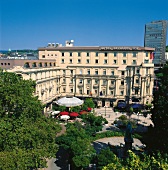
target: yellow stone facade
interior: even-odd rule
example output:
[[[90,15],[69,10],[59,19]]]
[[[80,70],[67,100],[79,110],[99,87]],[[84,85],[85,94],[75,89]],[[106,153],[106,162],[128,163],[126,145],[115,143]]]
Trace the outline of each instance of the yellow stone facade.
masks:
[[[56,61],[57,72],[59,75],[59,79],[57,76],[57,80],[59,85],[57,88],[57,93],[62,96],[69,94],[82,98],[93,97],[94,101],[100,106],[109,106],[116,103],[119,99],[125,100],[130,103],[132,98],[139,98],[142,104],[151,103],[153,94],[154,74],[154,66],[150,57],[151,53],[155,50],[153,48],[143,47],[115,47],[111,46],[105,47],[93,47],[57,46],[53,47],[50,46],[48,47],[39,48],[39,59],[44,60],[55,59]]]
[[[68,95],[76,96],[82,99],[89,97],[92,97],[95,103],[99,106],[108,106],[106,107],[114,106],[118,100],[124,100],[130,103],[133,98],[138,98],[142,104],[151,103],[153,97],[154,75],[154,66],[150,57],[151,53],[155,50],[153,48],[143,47],[118,47],[110,46],[106,47],[102,46],[92,47],[80,47],[71,45],[61,46],[60,45],[43,47],[38,49],[39,53],[39,60],[12,60],[6,59],[0,60],[2,68],[10,72],[15,72],[20,75],[25,79],[31,79],[36,81],[36,90],[35,95],[37,95],[44,105],[45,103],[46,105],[44,112],[49,111],[52,107],[52,102],[60,97]]]

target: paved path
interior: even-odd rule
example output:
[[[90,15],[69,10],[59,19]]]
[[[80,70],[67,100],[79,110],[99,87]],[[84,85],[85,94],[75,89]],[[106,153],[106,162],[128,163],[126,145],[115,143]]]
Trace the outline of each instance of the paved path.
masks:
[[[126,113],[116,112],[114,112],[112,108],[106,108],[106,111],[105,108],[101,107],[103,108],[96,108],[95,111],[96,115],[100,115],[107,119],[107,120],[109,123],[110,126],[114,121],[115,120],[122,115],[126,115]],[[141,117],[139,114],[139,116],[135,114],[132,114],[131,117],[131,119],[139,120],[138,123],[144,126],[146,126],[153,125],[153,124],[150,118],[150,115],[148,115],[145,119],[145,117],[141,115]]]

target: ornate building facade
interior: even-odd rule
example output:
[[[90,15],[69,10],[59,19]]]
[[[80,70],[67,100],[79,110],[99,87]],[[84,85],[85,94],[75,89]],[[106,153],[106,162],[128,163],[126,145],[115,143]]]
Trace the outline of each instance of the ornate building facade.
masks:
[[[118,47],[110,46],[106,47],[102,46],[92,47],[78,47],[73,46],[73,41],[67,41],[65,46],[61,46],[60,44],[50,44],[46,47],[39,48],[39,60],[0,59],[0,66],[5,70],[19,74],[25,79],[31,79],[36,81],[36,91],[35,93],[45,105],[46,103],[45,112],[51,109],[53,101],[59,98],[68,95],[72,95],[84,99],[88,97],[92,97],[95,103],[99,106],[105,106],[109,107],[116,104],[118,100],[124,100],[130,103],[132,99],[136,98],[139,99],[142,104],[150,103],[153,97],[154,67],[150,58],[151,53],[154,51],[154,48],[142,47]]]

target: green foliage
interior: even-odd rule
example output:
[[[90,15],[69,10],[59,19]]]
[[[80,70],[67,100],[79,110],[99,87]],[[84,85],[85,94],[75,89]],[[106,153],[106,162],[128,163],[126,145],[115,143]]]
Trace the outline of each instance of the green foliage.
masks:
[[[106,119],[101,116],[95,116],[94,114],[90,113],[89,114],[85,114],[81,115],[81,119],[82,117],[84,124],[85,122],[85,129],[87,134],[91,135],[101,130],[102,130],[103,124],[104,124],[108,123]]]
[[[168,46],[166,46],[166,52],[168,52]]]
[[[88,108],[95,108],[95,105],[92,99],[93,98],[87,98],[87,100],[86,98],[82,107],[86,107],[83,109],[86,110]]]
[[[127,117],[128,116],[122,115],[121,116],[117,118],[120,120],[124,120],[122,121],[127,120],[128,120]]]
[[[153,149],[158,149],[161,151],[166,152],[168,151],[168,147],[167,142],[168,144],[168,137],[167,139],[168,133],[168,111],[167,113],[168,109],[168,73],[168,64],[166,64],[160,71],[161,74],[163,75],[159,77],[159,79],[160,85],[158,90],[154,93],[154,98],[153,103],[154,107],[151,112],[152,112],[152,120],[154,124],[154,128],[152,129],[151,130],[151,136],[153,139],[152,145]]]
[[[128,151],[128,157],[125,161],[123,160],[118,159],[116,162],[113,162],[104,167],[103,166],[103,170],[156,170],[160,169],[163,170],[167,170],[168,168],[168,161],[166,156],[166,158],[162,156],[159,154],[154,157],[155,156],[151,156],[145,155],[141,156],[141,157],[137,155],[131,151]]]
[[[45,158],[50,158],[54,156],[58,149],[58,147],[55,143],[55,135],[60,131],[60,127],[53,119],[49,119],[45,117],[42,113],[43,107],[41,103],[37,98],[33,96],[34,88],[34,82],[30,80],[24,80],[16,74],[4,72],[0,71],[0,92],[1,96],[0,101],[0,155],[0,169],[3,170],[9,169],[24,170],[34,168],[42,167],[46,166],[46,162]]]
[[[109,147],[106,148],[101,150],[99,154],[97,156],[97,168],[98,170],[102,170],[102,168],[106,165],[111,164],[109,163],[113,163],[117,164],[115,163],[119,161],[119,160],[115,154],[111,151]]]
[[[58,110],[62,112],[65,111],[66,111],[66,106],[60,106],[59,105]]]
[[[91,143],[90,137],[89,137],[83,127],[79,122],[75,122],[74,124],[69,123],[67,126],[66,134],[56,138],[56,142],[65,149],[66,149],[71,156],[73,163],[76,166],[74,167],[83,168],[87,166],[88,166],[91,161],[93,156],[95,155],[95,151]]]
[[[30,80],[29,81],[25,80],[24,81],[21,77],[14,73],[11,73],[0,71],[0,97],[1,95],[0,102],[0,117],[3,117],[8,114],[9,117],[12,117],[14,115],[19,118],[21,116],[23,116],[27,118],[32,118],[30,119],[34,120],[40,116],[41,116],[42,111],[43,107],[40,101],[36,99],[38,98],[37,97],[33,97],[32,95],[35,89],[34,86],[35,86],[35,82]]]
[[[91,142],[88,138],[82,139],[79,137],[75,141],[71,143],[71,149],[72,153],[74,156],[72,159],[76,167],[80,167],[83,168],[87,166],[88,166],[96,152],[92,145],[90,144]]]
[[[79,113],[81,108],[79,107],[81,106],[74,106],[76,107],[71,107],[70,110],[71,112],[75,112]]]

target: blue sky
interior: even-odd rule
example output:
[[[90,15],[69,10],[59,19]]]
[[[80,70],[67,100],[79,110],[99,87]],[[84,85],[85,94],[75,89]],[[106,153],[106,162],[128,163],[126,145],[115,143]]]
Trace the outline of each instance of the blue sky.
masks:
[[[36,49],[39,47],[46,46],[48,42],[55,43],[60,43],[64,44],[65,40],[74,40],[76,46],[97,46],[101,45],[112,46],[143,46],[144,38],[144,33],[145,23],[157,20],[168,20],[168,0],[0,0],[0,50],[15,49]]]

